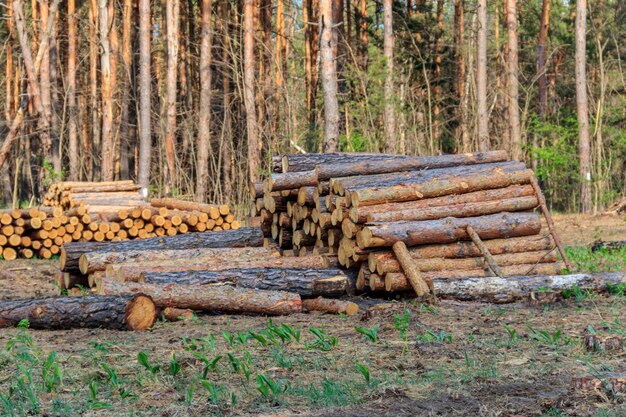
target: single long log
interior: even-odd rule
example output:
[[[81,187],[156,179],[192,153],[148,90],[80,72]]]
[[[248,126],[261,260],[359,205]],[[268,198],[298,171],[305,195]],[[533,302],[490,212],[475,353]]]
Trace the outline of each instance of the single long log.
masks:
[[[371,153],[318,153],[296,154],[287,154],[276,157],[277,161],[273,161],[273,166],[279,169],[272,172],[293,172],[308,171],[314,169],[317,165],[333,163],[344,163],[349,162],[388,159],[396,159],[411,158],[403,155]]]
[[[404,242],[398,241],[393,244],[392,249],[401,267],[411,286],[419,298],[420,297],[430,292],[429,286],[422,277],[418,266],[411,257]]]
[[[607,285],[626,284],[626,273],[606,273],[555,275],[517,276],[495,277],[468,277],[453,280],[433,278],[433,285],[439,297],[467,301],[477,301],[495,303],[510,303],[527,299],[531,293],[549,290],[558,292],[576,287],[584,291],[588,290],[592,291],[603,292],[607,290]]]
[[[22,320],[28,319],[30,328],[41,329],[102,328],[128,330],[144,330],[150,328],[156,319],[156,306],[152,299],[138,291],[135,295],[90,296],[78,297],[52,297],[7,301],[0,302],[0,327],[14,326]]]
[[[273,315],[283,315],[302,312],[302,300],[298,294],[282,291],[272,291],[238,288],[226,286],[165,285],[141,283],[120,283],[107,279],[97,280],[97,291],[101,294],[115,294],[138,293],[148,294],[154,301],[157,306],[162,308],[169,307],[208,311],[218,311],[238,313],[251,313]]]
[[[232,285],[238,287],[268,290],[280,290],[298,293],[301,297],[328,296],[340,296],[346,293],[348,282],[346,275],[339,269],[335,268],[242,268],[240,269],[229,269],[218,271],[179,271],[163,273],[143,273],[140,277],[140,282],[157,284],[192,285],[200,286],[209,285]]]
[[[221,214],[228,214],[228,206],[224,205],[219,206],[208,204],[185,201],[169,198],[164,198],[160,199],[152,199],[149,204],[154,207],[165,207],[169,209],[174,209],[184,211],[198,211],[208,213],[210,214],[211,218],[216,219]]]
[[[308,171],[279,174],[273,174],[264,181],[264,191],[267,193],[275,191],[298,189],[302,187],[315,186],[318,184],[318,174],[317,167],[309,171]]]
[[[151,261],[153,262],[111,264],[107,266],[106,271],[107,277],[113,277],[121,282],[130,281],[138,282],[143,272],[206,271],[219,271],[227,269],[252,268],[327,268],[331,266],[331,262],[327,256],[323,255],[312,255],[301,257],[289,257],[260,259],[252,261],[246,260],[239,262],[235,258],[231,262],[217,263],[211,263],[203,260],[161,261]]]
[[[166,307],[161,311],[161,315],[165,318],[166,321],[172,322],[176,322],[180,320],[191,320],[194,314],[193,310],[187,309],[183,309],[170,307]]]
[[[537,198],[532,196],[514,198],[482,202],[476,202],[429,208],[412,209],[397,211],[389,211],[369,214],[367,217],[367,222],[411,221],[432,220],[448,217],[472,217],[503,212],[511,212],[531,210],[538,206]]]
[[[79,269],[82,274],[89,274],[99,270],[105,270],[107,265],[128,262],[167,261],[176,260],[181,262],[192,259],[197,261],[202,260],[209,261],[214,263],[225,262],[230,262],[234,259],[240,262],[243,261],[272,258],[276,258],[280,257],[280,253],[272,248],[266,247],[248,247],[246,248],[204,248],[180,249],[150,250],[135,250],[108,252],[89,252],[82,255],[79,260]]]
[[[532,275],[556,275],[564,268],[564,264],[560,261],[555,263],[547,263],[506,266],[501,268],[503,275],[507,276]],[[465,269],[467,270],[441,271],[422,272],[422,276],[425,281],[433,281],[438,278],[443,279],[452,280],[471,277],[478,277],[491,278],[484,269]],[[387,291],[409,291],[413,289],[404,273],[397,272],[395,273],[387,273],[385,276],[385,286]],[[437,288],[433,287],[438,295]]]
[[[351,205],[355,207],[388,203],[419,200],[425,198],[438,197],[451,194],[458,194],[489,189],[499,188],[528,183],[534,174],[531,170],[525,170],[509,172],[497,168],[480,174],[467,176],[453,176],[445,179],[420,183],[406,183],[397,185],[363,188],[352,191],[350,197]]]
[[[370,215],[374,216],[374,214],[400,211],[426,209],[433,207],[451,206],[461,204],[483,202],[521,197],[534,196],[534,191],[531,185],[513,185],[512,186],[496,189],[484,190],[456,195],[450,195],[407,202],[357,207],[350,208],[349,215],[351,220],[355,223],[363,223],[367,222]]]
[[[93,252],[120,252],[134,250],[159,250],[174,249],[178,250],[200,248],[241,247],[258,247],[263,246],[263,235],[261,229],[248,227],[235,230],[222,231],[218,233],[190,233],[167,237],[158,237],[138,240],[118,242],[75,242],[64,244],[61,253],[60,259],[61,269],[66,272],[79,273],[79,259],[84,253]]]
[[[474,231],[472,227],[468,225],[466,229],[467,233],[473,242],[479,249],[485,262],[489,268],[495,275],[499,276],[503,276],[501,271],[493,256],[475,231]]]
[[[409,246],[437,243],[448,243],[460,240],[468,240],[467,226],[471,226],[482,239],[492,239],[525,236],[537,234],[541,231],[541,223],[539,217],[534,213],[509,213],[508,212],[477,217],[457,218],[448,218],[439,220],[380,223],[366,224],[361,231],[357,233],[357,244],[361,249],[373,247],[391,246],[398,241],[402,241]]]
[[[308,311],[318,311],[327,313],[352,315],[357,314],[359,310],[359,306],[355,303],[347,301],[332,299],[326,299],[322,297],[319,297],[314,299],[304,300],[302,301],[304,309]]]
[[[415,248],[409,248],[409,254],[416,262],[420,271],[424,272],[461,270],[483,268],[486,266],[483,257],[476,257],[456,259],[448,258],[420,258],[419,253],[411,250]],[[497,265],[504,266],[556,262],[558,259],[556,252],[552,250],[548,252],[544,251],[539,251],[492,255]],[[402,268],[394,256],[381,258],[374,263],[373,269],[370,268],[371,272],[375,272],[381,275],[390,272],[401,272]]]

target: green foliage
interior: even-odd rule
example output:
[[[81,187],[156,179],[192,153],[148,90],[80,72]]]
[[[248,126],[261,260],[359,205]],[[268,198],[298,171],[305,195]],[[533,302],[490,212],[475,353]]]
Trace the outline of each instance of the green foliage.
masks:
[[[426,329],[423,333],[417,336],[418,340],[423,342],[430,343],[436,342],[437,343],[452,343],[453,339],[452,335],[448,334],[446,331],[442,330],[438,332],[428,329]]]
[[[542,344],[549,346],[557,346],[566,345],[571,342],[570,338],[564,335],[562,329],[556,329],[552,332],[542,329],[536,329],[530,325],[526,325],[530,331],[529,337],[534,340]]]
[[[377,337],[378,331],[378,326],[373,327],[372,329],[368,329],[361,327],[356,326],[355,329],[358,333],[363,334],[367,339],[373,343],[376,343],[378,339]]]
[[[597,272],[622,271],[626,270],[626,248],[621,248],[614,250],[609,250],[605,248],[601,248],[595,251],[591,251],[588,247],[579,246],[565,247],[566,254],[577,270],[589,272]]]
[[[505,329],[509,337],[509,341],[510,343],[514,343],[518,341],[519,337],[516,329],[509,326],[506,322],[503,326]]]
[[[318,349],[324,351],[329,351],[338,344],[338,339],[335,337],[330,337],[326,335],[324,330],[313,326],[309,326],[309,331],[317,338],[311,343],[306,343],[305,346],[306,349]]]
[[[158,373],[161,369],[161,365],[151,365],[149,362],[147,353],[146,353],[142,351],[138,353],[137,360],[140,364],[150,372],[154,374]]]
[[[366,365],[357,362],[356,366],[359,373],[363,376],[368,386],[370,383],[370,373],[369,369]]]

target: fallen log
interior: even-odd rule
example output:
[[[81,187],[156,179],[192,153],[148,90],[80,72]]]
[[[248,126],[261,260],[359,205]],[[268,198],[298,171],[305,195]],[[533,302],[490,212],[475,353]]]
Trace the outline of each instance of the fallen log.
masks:
[[[240,261],[280,257],[280,253],[272,248],[268,247],[246,247],[244,248],[204,248],[182,249],[146,250],[130,250],[121,252],[117,251],[113,252],[89,252],[82,255],[79,260],[79,269],[82,274],[89,274],[99,270],[105,270],[107,265],[133,261],[133,262],[164,261],[193,259],[197,261],[202,260],[213,262],[230,262],[234,259]]]
[[[561,272],[564,268],[564,264],[560,261],[555,263],[542,263],[530,265],[530,264],[507,266],[501,268],[503,275],[508,276],[545,275],[555,275]],[[473,269],[440,271],[429,271],[421,273],[424,280],[427,282],[438,278],[451,280],[463,278],[476,277],[490,277],[492,271],[478,268]],[[413,288],[404,274],[400,272],[385,274],[385,287],[387,291],[408,291]]]
[[[273,174],[264,181],[264,192],[269,193],[275,191],[298,189],[302,187],[308,187],[317,186],[318,182],[318,173],[317,167],[309,171],[295,172],[280,174]]]
[[[396,159],[413,158],[408,156],[393,154],[367,153],[318,153],[296,154],[287,154],[277,157],[275,164],[275,168],[281,168],[272,172],[293,172],[308,171],[313,169],[318,165],[334,163],[340,163],[360,161],[364,162],[383,159]]]
[[[460,279],[443,279],[437,278],[433,279],[433,285],[437,294],[441,298],[454,299],[464,301],[474,301],[494,303],[509,303],[527,300],[530,294],[547,290],[559,292],[576,287],[584,291],[588,290],[599,292],[605,292],[608,285],[626,284],[626,273],[595,273],[591,274],[549,275],[490,277],[467,277]]]
[[[219,263],[212,263],[202,260],[167,261],[133,262],[108,265],[105,271],[106,276],[113,278],[121,282],[131,281],[136,282],[141,278],[142,273],[149,272],[202,271],[219,271],[229,269],[256,268],[327,268],[331,266],[331,262],[330,258],[324,255],[308,255],[310,256],[298,257],[264,258],[252,261],[245,261],[238,262],[235,258],[229,262]]]
[[[238,288],[227,286],[166,285],[142,283],[119,283],[106,278],[97,281],[97,292],[101,294],[110,294],[115,295],[131,293],[143,293],[149,295],[157,306],[162,308],[171,307],[207,311],[218,311],[238,313],[251,313],[273,315],[283,315],[302,312],[302,301],[298,294],[282,291],[272,291]]]
[[[370,187],[357,189],[349,193],[351,205],[356,207],[389,203],[419,200],[425,198],[440,197],[445,195],[466,193],[476,191],[506,187],[513,185],[527,184],[534,175],[532,170],[520,170],[507,172],[499,168],[495,168],[479,174],[469,175],[452,176],[439,180],[427,181],[415,183],[401,183],[397,185],[385,185],[378,187]]]
[[[358,313],[360,307],[355,303],[341,300],[331,299],[326,299],[322,297],[319,297],[314,299],[304,300],[302,302],[303,308],[308,311],[316,311],[335,314],[340,314],[353,315]]]
[[[190,320],[193,318],[194,314],[193,310],[187,309],[183,309],[170,307],[166,307],[161,311],[161,315],[166,319],[164,320],[171,322],[175,322],[181,320]]]
[[[302,297],[327,296],[340,296],[346,293],[348,285],[348,278],[340,269],[332,268],[243,268],[215,271],[202,270],[198,271],[179,271],[162,273],[146,272],[141,274],[139,281],[154,284],[194,285],[198,286],[215,285],[232,285],[236,287],[253,288],[267,290],[282,290],[297,293]]]
[[[61,268],[64,272],[79,273],[79,259],[83,254],[91,252],[119,252],[135,250],[151,250],[209,248],[230,247],[256,247],[263,246],[263,235],[261,229],[248,227],[235,230],[222,231],[218,233],[190,233],[167,237],[158,237],[138,240],[118,242],[73,242],[64,244],[61,250],[60,260]]]
[[[156,307],[151,298],[138,291],[135,295],[91,296],[77,297],[51,297],[9,301],[0,301],[0,327],[7,327],[14,326],[24,319],[28,319],[30,328],[41,329],[101,328],[127,330],[144,330],[150,328],[156,319]]]
[[[541,223],[539,217],[534,213],[519,212],[515,213],[504,213],[488,215],[478,217],[456,218],[447,218],[439,220],[394,222],[367,224],[356,235],[358,245],[360,249],[389,246],[398,241],[402,241],[409,246],[437,243],[448,243],[460,240],[468,240],[467,226],[471,226],[481,239],[492,239],[525,236],[538,234],[541,229]]]
[[[424,295],[430,293],[430,289],[428,285],[421,275],[420,270],[416,262],[414,262],[403,241],[398,241],[393,244],[392,249],[410,285],[419,298]]]

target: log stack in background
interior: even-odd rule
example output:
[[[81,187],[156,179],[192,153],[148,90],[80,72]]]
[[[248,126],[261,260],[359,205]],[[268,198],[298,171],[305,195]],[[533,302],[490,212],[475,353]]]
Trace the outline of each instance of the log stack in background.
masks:
[[[45,200],[48,206],[19,210],[0,210],[0,253],[6,260],[12,260],[18,257],[31,258],[35,256],[47,259],[59,254],[63,244],[71,242],[111,242],[165,236],[172,236],[194,232],[219,231],[239,228],[239,224],[227,205],[201,204],[173,199],[155,199],[148,202],[138,197],[137,187],[131,180],[100,183],[68,182],[52,184]],[[129,198],[119,198],[120,193],[132,193],[136,196]]]
[[[321,154],[287,155],[273,159],[273,174],[261,183],[251,184],[250,190],[254,200],[253,214],[266,235],[276,241],[284,253],[297,255],[321,253],[336,256],[339,264],[346,268],[359,270],[357,289],[375,291],[402,291],[415,289],[406,275],[419,276],[430,283],[435,278],[456,278],[502,275],[558,274],[565,266],[565,258],[542,195],[533,173],[522,163],[508,160],[504,150],[478,153],[427,157],[413,157],[379,154]],[[407,246],[404,266],[392,248],[395,242],[403,242]],[[545,214],[545,221],[535,212],[538,207]]]

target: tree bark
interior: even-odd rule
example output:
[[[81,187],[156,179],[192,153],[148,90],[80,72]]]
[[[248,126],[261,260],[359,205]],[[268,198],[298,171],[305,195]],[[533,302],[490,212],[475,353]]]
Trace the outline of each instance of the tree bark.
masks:
[[[267,290],[286,291],[296,293],[303,297],[328,296],[340,296],[346,293],[347,287],[347,278],[341,270],[334,268],[327,269],[285,268],[251,268],[229,269],[217,271],[185,271],[158,273],[143,273],[139,281],[153,284],[203,286],[230,285],[237,287]]]
[[[489,116],[487,102],[487,0],[479,0],[477,8],[478,19],[477,46],[476,92],[477,100],[478,124],[478,142],[480,151],[484,151],[490,149],[489,130]],[[519,159],[519,156],[512,158]]]
[[[255,101],[255,80],[254,21],[254,0],[244,0],[244,20],[243,25],[244,37],[243,41],[244,45],[244,101],[246,117],[247,147],[249,178],[250,181],[257,181],[259,176],[261,142],[259,142],[257,120]]]
[[[315,311],[336,314],[340,314],[353,315],[359,313],[359,306],[355,303],[347,301],[331,299],[326,299],[320,296],[320,297],[314,299],[304,300],[302,301],[303,309],[307,311]]]
[[[337,69],[334,40],[333,37],[334,25],[331,0],[320,0],[319,7],[319,14],[320,18],[319,23],[320,51],[322,79],[322,86],[324,97],[324,128],[323,151],[324,153],[337,151],[339,147],[339,115]]]
[[[167,0],[166,5],[167,49],[166,99],[166,121],[165,144],[166,164],[165,189],[166,194],[170,195],[175,187],[176,175],[176,156],[175,149],[176,135],[177,95],[178,53],[179,41],[178,37],[179,19],[179,0]]]
[[[427,221],[382,223],[367,225],[357,234],[357,244],[361,248],[392,246],[396,241],[401,241],[410,246],[435,243],[449,243],[459,240],[465,240],[469,239],[466,229],[468,225],[472,226],[481,239],[492,239],[533,235],[539,233],[541,229],[541,223],[539,217],[533,213],[502,213],[478,217],[458,218],[451,218]]]
[[[441,67],[442,67],[444,39],[443,41],[444,32],[443,24],[444,22],[444,15],[443,10],[444,4],[444,0],[437,0],[436,15],[436,20],[437,24],[435,32],[434,65],[433,112],[432,133],[433,139],[439,151],[441,148],[442,118],[441,114],[442,100],[442,88],[443,80]],[[436,151],[433,148],[432,152]]]
[[[217,248],[204,248],[200,247],[182,250],[178,249],[130,250],[107,252],[88,252],[82,255],[79,259],[79,269],[82,274],[89,274],[99,270],[105,270],[107,265],[128,262],[142,262],[164,260],[162,261],[181,260],[206,260],[212,263],[217,263],[230,262],[234,259],[241,260],[251,260],[276,258],[280,256],[278,252],[268,247]]]
[[[420,297],[431,292],[428,285],[421,275],[418,265],[410,255],[406,246],[401,240],[393,244],[392,249],[403,272],[418,297]]]
[[[151,36],[150,0],[139,0],[138,8],[139,10],[139,117],[139,150],[138,173],[138,182],[143,188],[143,195],[147,198],[148,191],[147,189],[150,181],[151,161],[151,147],[152,143],[151,132],[151,70],[150,66],[151,48],[150,40]]]
[[[69,149],[70,171],[69,176],[71,180],[79,180],[81,171],[80,166],[80,157],[78,143],[78,112],[76,104],[76,84],[77,62],[76,51],[77,41],[77,18],[75,4],[75,0],[68,0],[67,3],[68,44],[67,55],[68,62],[67,67],[67,96],[69,116],[68,124],[69,134]]]
[[[133,40],[134,28],[132,16],[133,12],[133,4],[132,0],[124,0],[123,8],[122,47],[122,54],[121,54],[123,66],[121,109],[120,118],[120,177],[123,179],[130,178],[130,163],[133,158],[135,143],[135,134],[131,122],[131,104],[132,100],[131,96],[135,91],[133,72]]]
[[[161,250],[170,249],[183,250],[201,248],[263,246],[263,236],[261,230],[256,228],[242,228],[235,230],[230,230],[217,233],[191,233],[168,237],[160,237],[130,241],[114,242],[73,242],[64,244],[61,250],[60,261],[61,270],[73,273],[79,272],[79,259],[83,254],[93,252],[106,252],[138,250]]]
[[[507,5],[506,9],[507,17],[508,39],[508,78],[508,114],[509,120],[510,142],[508,148],[512,159],[517,160],[523,159],[520,124],[519,93],[519,78],[518,55],[518,24],[516,6],[517,0],[506,0]]]
[[[469,136],[467,123],[468,115],[465,77],[466,79],[466,70],[464,50],[463,44],[464,40],[464,28],[465,24],[464,17],[464,0],[454,0],[454,38],[456,61],[456,77],[455,88],[458,100],[458,108],[457,113],[458,125],[456,135],[457,148],[468,153],[471,149],[471,140]]]
[[[118,283],[114,281],[103,279],[98,282],[98,293],[103,294],[143,293],[151,296],[157,306],[162,308],[169,307],[208,311],[218,311],[236,313],[247,313],[273,315],[284,315],[296,313],[300,313],[302,309],[302,301],[298,294],[281,291],[269,291],[252,289],[236,288],[225,286],[208,286],[200,287],[193,285],[165,285],[141,283]]]
[[[395,124],[395,108],[394,71],[394,57],[393,10],[393,0],[383,0],[383,15],[384,33],[383,40],[384,46],[385,68],[386,74],[384,88],[384,124],[385,150],[388,152],[395,152],[397,143]]]
[[[201,202],[205,202],[207,197],[207,187],[209,156],[209,151],[211,139],[211,74],[212,52],[212,30],[211,26],[212,12],[212,0],[202,0],[201,14],[202,12],[201,23],[200,58],[200,102],[198,128],[198,153],[196,165],[196,199]],[[223,163],[228,163],[228,161],[223,161]]]
[[[37,329],[103,328],[125,330],[145,330],[151,327],[156,319],[156,306],[150,297],[139,292],[133,295],[93,296],[71,297],[57,297],[37,298],[24,300],[4,301],[0,304],[0,327],[8,327],[17,325],[22,319],[28,319],[30,328]]]
[[[101,52],[100,50],[100,57],[101,89],[102,101],[102,159],[101,174],[102,180],[107,181],[113,180],[114,176],[114,149],[113,126],[113,95],[112,86],[111,57],[108,0],[98,0],[99,30]]]
[[[576,46],[575,57],[576,101],[577,114],[578,116],[578,131],[579,135],[578,150],[579,156],[580,196],[580,211],[583,213],[589,213],[593,210],[591,192],[591,167],[588,100],[586,85],[587,81],[586,70],[586,16],[587,0],[576,0],[575,41]]]

